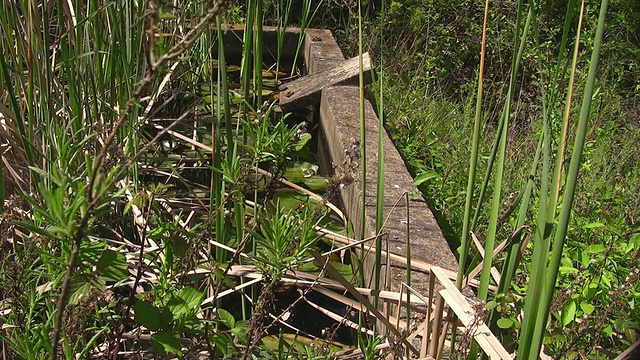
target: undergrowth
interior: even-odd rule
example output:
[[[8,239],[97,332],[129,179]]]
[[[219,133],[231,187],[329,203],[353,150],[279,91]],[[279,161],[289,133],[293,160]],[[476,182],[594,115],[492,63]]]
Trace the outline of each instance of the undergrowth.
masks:
[[[640,291],[636,283],[640,225],[639,185],[640,155],[637,144],[640,139],[640,106],[637,79],[640,75],[638,24],[640,9],[637,1],[612,1],[608,9],[597,82],[571,222],[545,342],[546,352],[557,358],[607,358],[621,352],[640,338],[640,318],[637,308]],[[474,113],[482,26],[482,3],[469,1],[429,1],[395,0],[387,3],[387,11],[382,14],[379,1],[366,2],[365,28],[371,39],[367,47],[370,52],[385,59],[383,92],[387,128],[424,194],[453,250],[458,250],[462,230]],[[540,85],[555,75],[550,69],[539,73],[538,64],[553,65],[562,34],[567,2],[550,0],[533,3],[540,9],[539,41],[535,47],[526,47],[517,77],[518,87],[511,110],[513,115],[509,125],[499,222],[499,238],[505,239],[514,232],[515,205],[522,191],[543,125],[540,88],[566,88],[566,80],[550,85]],[[486,166],[504,102],[507,80],[510,75],[512,41],[516,10],[516,2],[496,1],[489,6],[482,120],[483,140],[480,145],[479,168]],[[320,20],[334,28],[347,55],[355,53],[353,34],[354,5],[347,0],[326,5],[333,10]],[[576,70],[576,88],[580,89],[587,77],[587,58],[593,46],[593,37],[584,35],[581,39],[579,59]],[[488,304],[508,319],[501,325],[512,328],[519,326],[514,299],[510,299]],[[595,4],[586,4],[584,33],[594,33],[599,12]],[[529,279],[526,269],[520,267],[512,291],[524,296]],[[482,207],[476,232],[483,235],[489,218],[488,207]],[[535,198],[528,215],[536,214],[540,206]],[[560,125],[552,125],[551,136],[556,138]],[[531,243],[524,256],[531,257]],[[570,115],[577,115],[578,107],[574,106]],[[375,42],[379,35],[385,40]]]
[[[321,224],[348,236],[348,225],[340,211],[330,206],[330,197],[308,191],[329,188],[328,194],[349,184],[317,175],[317,165],[307,162],[310,137],[304,121],[292,126],[276,105],[278,83],[297,71],[280,72],[280,48],[274,59],[262,58],[262,23],[286,27],[283,12],[306,27],[315,14],[326,14],[315,22],[333,26],[350,56],[362,52],[362,37],[356,51],[356,28],[372,36],[365,46],[388,61],[383,85],[387,125],[456,252],[463,225],[470,146],[482,15],[480,5],[471,1],[391,1],[384,16],[379,2],[347,0],[303,3],[248,1],[222,16],[229,3],[187,2],[172,7],[157,1],[121,1],[34,5],[30,2],[10,2],[0,17],[3,56],[0,60],[2,135],[0,245],[0,338],[5,358],[156,356],[205,354],[210,357],[326,358],[345,350],[332,329],[323,337],[303,333],[290,319],[298,303],[311,303],[306,296],[328,268],[361,303],[375,309],[345,278],[355,278],[359,260],[333,254],[334,242],[318,235]],[[638,339],[640,328],[637,304],[640,294],[636,260],[640,254],[640,152],[639,87],[634,80],[640,75],[637,2],[621,0],[612,3],[599,75],[572,216],[544,341],[545,351],[557,358],[601,358],[615,355]],[[497,236],[503,240],[516,231],[514,211],[540,136],[546,129],[539,103],[551,73],[539,72],[538,65],[555,61],[542,55],[557,47],[564,1],[543,1],[538,37],[545,39],[523,55],[519,92],[514,96],[499,209]],[[481,116],[483,132],[489,138],[497,134],[510,70],[511,35],[516,9],[512,2],[498,1],[490,13],[485,100]],[[509,294],[496,296],[483,305],[501,317],[496,323],[506,347],[514,351],[530,275],[525,261],[517,268]],[[245,20],[245,46],[239,66],[224,60],[223,21]],[[277,295],[289,292],[298,279],[290,272],[304,264],[309,273],[289,304],[281,304]],[[372,359],[382,338],[356,336],[362,356]],[[599,12],[591,4],[586,10],[585,31],[595,30]],[[492,226],[483,204],[475,230],[479,235]],[[588,63],[582,60],[576,67],[578,89],[587,82]],[[491,142],[481,141],[479,168],[490,160]],[[582,37],[581,59],[593,48],[592,37]],[[547,205],[534,196],[528,212],[534,214]],[[534,243],[524,249],[525,259],[532,257]],[[555,139],[561,126],[553,125],[548,129]],[[328,225],[330,214],[342,223]],[[360,335],[362,326],[350,325]],[[352,312],[345,305],[337,312]],[[317,251],[329,251],[323,259]]]

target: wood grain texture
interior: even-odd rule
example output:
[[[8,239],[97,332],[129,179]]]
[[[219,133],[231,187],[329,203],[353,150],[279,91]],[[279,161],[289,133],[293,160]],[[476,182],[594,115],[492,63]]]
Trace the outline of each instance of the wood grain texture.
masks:
[[[320,102],[322,90],[328,87],[341,84],[349,84],[353,82],[357,83],[359,72],[359,57],[354,57],[341,63],[334,67],[315,73],[300,78],[284,85],[280,90],[280,107],[285,111],[290,111],[308,106],[317,104]],[[371,66],[370,58],[368,53],[362,54],[363,68],[363,72],[365,76],[365,85],[370,83],[371,78],[370,74]]]

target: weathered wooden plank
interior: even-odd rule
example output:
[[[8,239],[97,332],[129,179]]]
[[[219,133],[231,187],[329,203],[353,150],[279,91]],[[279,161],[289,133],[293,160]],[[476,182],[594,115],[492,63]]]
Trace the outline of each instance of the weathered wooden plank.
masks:
[[[472,335],[484,351],[491,359],[510,360],[511,356],[483,321],[476,318],[475,311],[472,307],[442,269],[434,266],[431,270],[438,280],[446,289],[438,291],[466,328],[475,327]]]
[[[354,57],[334,67],[316,73],[310,74],[286,84],[280,88],[280,107],[285,111],[290,111],[319,103],[321,98],[321,93],[323,89],[335,85],[347,83],[356,79],[359,74],[359,57]],[[371,64],[368,52],[362,55],[363,65],[363,72],[365,76],[365,84],[370,83],[370,76]]]

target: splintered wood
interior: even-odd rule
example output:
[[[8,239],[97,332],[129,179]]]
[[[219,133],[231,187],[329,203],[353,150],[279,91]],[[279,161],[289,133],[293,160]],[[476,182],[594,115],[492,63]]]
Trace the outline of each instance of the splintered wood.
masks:
[[[305,76],[284,85],[280,90],[280,102],[279,104],[283,111],[290,111],[319,103],[321,98],[321,93],[324,88],[340,84],[345,84],[355,81],[360,72],[359,57],[355,57],[341,63],[341,64],[329,69]],[[371,79],[370,75],[371,65],[370,58],[368,53],[362,54],[363,72],[365,84],[369,84]]]

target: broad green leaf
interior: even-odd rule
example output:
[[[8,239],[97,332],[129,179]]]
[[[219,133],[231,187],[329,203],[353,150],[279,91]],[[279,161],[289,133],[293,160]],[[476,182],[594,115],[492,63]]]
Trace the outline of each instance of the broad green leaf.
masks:
[[[163,324],[163,320],[162,311],[147,301],[137,301],[133,306],[133,308],[135,315],[134,317],[135,321],[152,331],[157,331]]]
[[[173,295],[167,304],[167,307],[171,312],[175,320],[190,313],[195,313],[200,310],[200,305],[204,297],[204,293],[192,288],[184,288],[173,294]]]
[[[176,255],[177,257],[182,258],[184,257],[186,253],[189,248],[189,242],[184,238],[186,237],[178,236],[171,236],[167,241],[168,246],[170,246],[173,251]]]
[[[236,337],[240,339],[244,339],[246,338],[246,334],[249,327],[249,326],[248,322],[243,321],[240,321],[236,322],[235,327],[231,329],[231,331]]]
[[[498,304],[496,301],[492,300],[491,300],[487,302],[485,306],[487,309],[492,310],[496,308]]]
[[[92,266],[96,264],[96,259],[100,258],[102,253],[106,246],[106,243],[103,241],[84,241],[80,246],[78,255],[78,259],[80,262],[89,266]]]
[[[293,351],[304,354],[305,352],[305,348],[326,349],[333,352],[349,349],[350,347],[333,340],[331,343],[320,340],[313,339],[300,335],[284,333],[279,336],[277,335],[269,335],[260,339],[261,344],[270,350],[277,352],[282,350],[287,351]],[[283,348],[279,347],[282,343]]]
[[[280,206],[283,210],[296,210],[301,208],[305,206],[309,207],[313,206],[319,202],[312,198],[307,195],[294,190],[288,190],[284,190],[276,191],[272,199],[274,205],[279,202]]]
[[[345,264],[339,261],[331,260],[330,259],[329,264],[333,266],[347,281],[352,282],[354,275],[354,271],[352,265]],[[321,268],[317,266],[314,262],[308,262],[298,266],[298,270],[305,272],[316,274],[319,274]]]
[[[606,250],[606,246],[603,244],[595,244],[588,247],[588,251],[592,253],[600,253],[605,251]]]
[[[634,233],[636,234],[631,235],[627,244],[624,251],[626,255],[627,254],[632,251],[640,248],[640,234],[638,233]]]
[[[574,320],[577,308],[576,302],[575,301],[571,301],[571,302],[564,306],[562,310],[562,322],[563,326],[565,326],[572,322]]]
[[[298,137],[298,141],[293,145],[295,151],[297,152],[302,150],[303,148],[312,138],[311,134],[307,133],[303,133]]]
[[[603,270],[600,278],[602,282],[606,287],[610,289],[612,286],[611,281],[609,275],[614,275],[615,278],[615,275],[606,270]]]
[[[572,260],[568,257],[567,258],[566,256],[561,259],[561,267],[572,268],[574,268]]]
[[[506,318],[502,318],[497,321],[497,323],[498,327],[502,329],[507,329],[512,327],[514,323],[513,322],[511,319]]]
[[[599,285],[597,283],[593,282],[583,289],[583,296],[588,300],[592,298],[597,293]]]
[[[600,222],[593,222],[595,223],[591,223],[584,226],[585,229],[593,229],[600,228],[605,226],[606,225]]]
[[[622,242],[621,244],[620,242],[621,247],[625,248],[624,249],[624,253],[627,254],[633,250],[634,250],[634,244],[631,242],[626,243]]]
[[[210,339],[213,343],[215,345],[216,351],[218,351],[222,353],[225,357],[230,354],[230,351],[232,348],[233,341],[224,334],[220,333],[217,333],[210,337]]]
[[[345,279],[351,283],[353,283],[354,279],[354,270],[352,265],[346,264],[336,261],[330,261],[330,263]]]
[[[322,190],[326,189],[329,185],[329,181],[328,178],[327,178],[320,176],[315,175],[310,177],[306,178],[302,181],[309,189],[316,191]]]
[[[589,267],[591,260],[591,259],[587,252],[585,251],[580,251],[579,256],[581,265],[582,265],[585,269]]]
[[[168,331],[164,331],[153,334],[151,337],[151,341],[153,346],[158,352],[161,356],[165,356],[170,353],[175,353],[178,357],[182,357],[181,346],[178,339],[176,338],[174,334]]]
[[[124,255],[109,249],[105,249],[102,253],[97,265],[97,271],[105,280],[118,282],[119,281],[127,279],[129,277],[128,264]]]
[[[591,314],[595,309],[595,307],[589,303],[585,302],[581,302],[580,307],[583,312],[588,315],[592,315]]]
[[[567,264],[563,261],[562,263],[563,265],[559,267],[559,273],[562,274],[566,274],[574,272],[578,272],[578,271],[569,261],[568,266],[567,266],[563,264]]]
[[[287,180],[298,183],[299,182],[303,182],[305,179],[318,174],[318,166],[307,162],[294,162],[287,166],[285,171],[284,176]]]
[[[227,311],[223,309],[218,308],[217,311],[217,315],[224,324],[226,326],[230,329],[233,329],[235,326],[235,320],[233,316]]]
[[[341,235],[348,236],[346,228],[342,222],[331,218],[332,217],[325,217],[321,219],[318,225],[324,229],[328,230]],[[328,239],[322,238],[327,244],[332,245],[334,242]]]
[[[243,102],[243,96],[239,93],[235,91],[229,91],[229,96],[230,104],[235,105],[244,103]]]
[[[147,205],[149,200],[147,195],[143,193],[137,193],[130,199],[129,204],[134,205],[139,208],[145,208]]]
[[[89,276],[85,274],[79,274],[71,277],[70,282],[68,301],[68,305],[77,305],[82,298],[90,296],[94,286]]]
[[[413,182],[413,185],[418,186],[428,181],[439,177],[438,173],[432,170],[428,170],[424,172],[416,176],[416,177]]]
[[[123,214],[126,215],[129,213],[131,206],[131,202],[126,202],[123,210]]]

